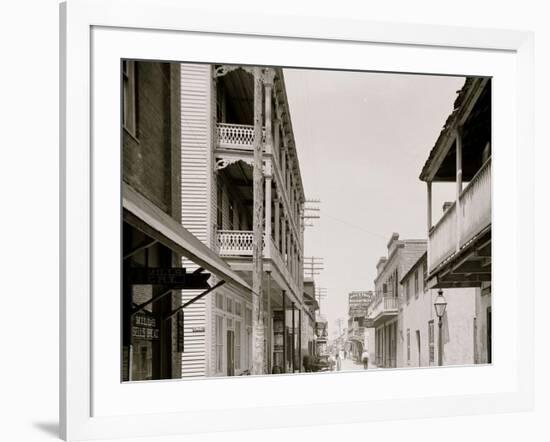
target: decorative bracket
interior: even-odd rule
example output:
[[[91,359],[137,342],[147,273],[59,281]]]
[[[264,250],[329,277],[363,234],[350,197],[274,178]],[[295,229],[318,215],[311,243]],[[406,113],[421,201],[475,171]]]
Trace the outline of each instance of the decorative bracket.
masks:
[[[230,72],[240,69],[250,74],[253,74],[253,68],[244,66],[236,65],[221,65],[214,70],[213,77],[216,78],[224,76]]]
[[[219,158],[221,159],[217,159],[214,168],[215,172],[223,169],[227,167],[232,164],[234,164],[240,161],[241,161],[253,167],[253,159],[251,158]]]

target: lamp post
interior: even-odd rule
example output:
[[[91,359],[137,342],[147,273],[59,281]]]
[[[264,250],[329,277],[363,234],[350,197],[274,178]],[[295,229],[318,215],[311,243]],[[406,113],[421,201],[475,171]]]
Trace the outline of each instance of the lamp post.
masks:
[[[444,314],[446,309],[447,303],[443,295],[443,291],[441,289],[438,291],[438,295],[434,303],[435,310],[438,317],[438,365],[441,366],[443,365],[443,356],[442,333],[442,318]]]

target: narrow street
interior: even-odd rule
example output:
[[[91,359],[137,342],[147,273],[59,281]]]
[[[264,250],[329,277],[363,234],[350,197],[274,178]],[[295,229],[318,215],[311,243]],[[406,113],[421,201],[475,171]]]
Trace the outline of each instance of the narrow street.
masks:
[[[364,371],[363,364],[355,361],[351,359],[342,359],[341,371]],[[369,362],[369,366],[368,369],[372,369],[377,367],[375,366]]]

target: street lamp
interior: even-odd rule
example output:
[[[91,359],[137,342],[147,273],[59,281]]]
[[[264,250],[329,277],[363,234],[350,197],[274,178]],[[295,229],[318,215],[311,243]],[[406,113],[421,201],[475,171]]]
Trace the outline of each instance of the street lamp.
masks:
[[[438,295],[434,303],[435,310],[438,317],[438,365],[442,366],[443,357],[442,334],[442,318],[444,314],[446,309],[447,303],[443,295],[443,291],[441,289],[438,291]]]

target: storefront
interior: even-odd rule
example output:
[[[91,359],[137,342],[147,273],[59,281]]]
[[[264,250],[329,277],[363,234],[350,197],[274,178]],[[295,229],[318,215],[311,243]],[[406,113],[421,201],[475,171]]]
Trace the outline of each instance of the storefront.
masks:
[[[231,286],[250,291],[250,287],[215,254],[172,218],[130,187],[124,184],[123,188],[122,303],[122,354],[121,375],[122,381],[130,381],[177,378],[181,377],[181,355],[184,350],[183,332],[185,320],[184,308],[226,283]],[[182,255],[201,267],[191,272],[181,266]],[[186,290],[198,290],[200,294],[183,304],[181,293]]]

